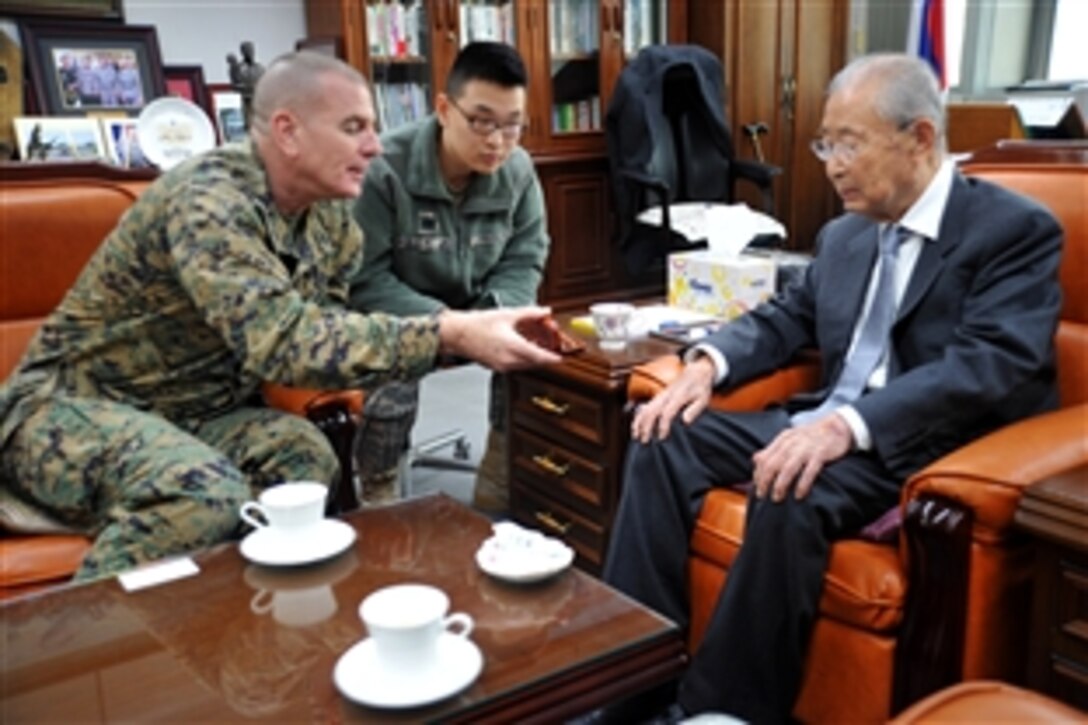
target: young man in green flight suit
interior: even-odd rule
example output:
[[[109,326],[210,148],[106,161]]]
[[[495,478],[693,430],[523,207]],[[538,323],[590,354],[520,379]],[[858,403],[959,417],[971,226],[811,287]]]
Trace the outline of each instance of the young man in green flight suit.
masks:
[[[406,315],[426,314],[449,308],[465,310],[525,305],[535,301],[549,247],[543,195],[531,158],[518,144],[526,119],[527,72],[515,48],[503,43],[475,42],[464,47],[454,62],[444,92],[436,95],[434,115],[383,135],[384,155],[373,163],[354,213],[366,237],[364,265],[352,286],[351,302],[354,309]],[[369,392],[355,452],[364,499],[373,502],[395,497],[398,468],[418,406],[418,382],[395,382]],[[498,514],[507,508],[503,378],[492,376],[488,446],[477,476],[473,502],[478,508]]]

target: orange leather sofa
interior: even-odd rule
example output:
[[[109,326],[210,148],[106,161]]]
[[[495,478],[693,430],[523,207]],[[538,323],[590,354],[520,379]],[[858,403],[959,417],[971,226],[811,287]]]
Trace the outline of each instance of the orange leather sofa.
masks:
[[[912,477],[904,486],[899,511],[903,522],[892,544],[854,538],[834,544],[795,717],[810,723],[881,722],[922,697],[961,680],[992,678],[1017,682],[1023,680],[1029,622],[1032,551],[1026,538],[1012,528],[1013,516],[1025,486],[1088,461],[1088,243],[1088,145],[1069,153],[993,153],[963,165],[963,172],[983,177],[1038,199],[1055,213],[1066,231],[1060,278],[1065,295],[1057,339],[1062,409],[1006,427],[944,457]],[[744,493],[720,488],[708,494],[690,544],[691,647],[697,645],[743,538],[746,500]],[[810,361],[714,398],[713,406],[722,409],[757,409],[816,384],[818,363]],[[634,369],[628,395],[635,402],[650,398],[680,372],[680,359],[670,355]]]
[[[938,692],[913,705],[894,719],[890,725],[931,725],[955,723],[1016,723],[1023,725],[1034,723],[1088,723],[1088,714],[1038,693],[1001,682],[989,681],[972,681],[954,685]]]
[[[40,323],[58,304],[97,247],[154,176],[117,171],[95,164],[3,164],[0,168],[0,381],[15,367]],[[84,536],[11,533],[0,528],[0,599],[64,582],[74,573],[90,545]],[[343,473],[331,509],[344,510],[357,506],[351,479],[351,443],[362,400],[361,393],[318,394],[266,385],[266,398],[270,404],[309,417],[328,435],[339,456]]]

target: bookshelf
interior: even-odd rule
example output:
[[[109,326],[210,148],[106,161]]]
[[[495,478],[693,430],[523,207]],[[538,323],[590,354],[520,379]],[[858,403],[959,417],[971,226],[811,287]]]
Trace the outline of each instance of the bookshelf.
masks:
[[[632,297],[663,293],[663,273],[646,280],[628,278],[614,244],[603,122],[612,89],[623,66],[647,44],[687,42],[689,0],[306,0],[307,34],[314,37],[335,37],[341,41],[346,60],[372,79],[382,129],[390,129],[432,112],[434,95],[444,88],[446,76],[459,49],[468,42],[487,39],[510,43],[518,48],[529,70],[528,129],[521,144],[534,156],[545,194],[552,244],[540,299],[560,309],[581,305],[603,296]]]

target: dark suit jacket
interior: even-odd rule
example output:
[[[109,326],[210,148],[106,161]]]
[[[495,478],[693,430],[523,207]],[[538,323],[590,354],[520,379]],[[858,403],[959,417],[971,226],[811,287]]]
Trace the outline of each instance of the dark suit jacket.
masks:
[[[875,452],[890,470],[904,477],[968,441],[1007,423],[1057,406],[1053,341],[1059,315],[1061,294],[1057,276],[1062,242],[1061,227],[1045,209],[1032,201],[984,181],[956,174],[937,240],[925,242],[897,314],[892,333],[892,355],[887,386],[864,395],[854,404],[871,432]],[[875,221],[849,213],[828,223],[819,234],[817,255],[802,280],[705,341],[721,350],[731,366],[726,384],[736,385],[784,365],[799,349],[816,347],[823,360],[822,391],[789,401],[790,411],[819,404],[838,378],[863,301],[876,254],[878,230]]]

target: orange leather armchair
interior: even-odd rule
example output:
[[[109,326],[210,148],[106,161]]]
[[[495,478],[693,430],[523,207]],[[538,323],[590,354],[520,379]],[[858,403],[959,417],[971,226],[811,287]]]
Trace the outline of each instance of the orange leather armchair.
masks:
[[[1088,251],[1088,147],[1058,162],[1007,160],[999,153],[993,161],[967,163],[962,169],[1039,199],[1058,216],[1066,235],[1060,276],[1065,297],[1057,337],[1061,410],[1010,425],[945,456],[912,477],[904,486],[899,509],[903,523],[893,543],[850,538],[834,544],[795,716],[805,722],[879,722],[932,692],[959,681],[989,678],[1021,682],[1026,655],[1032,551],[1026,538],[1012,528],[1013,516],[1025,486],[1088,461]],[[690,543],[691,646],[698,644],[743,538],[746,494],[721,488],[708,494]],[[723,409],[757,409],[816,384],[815,362],[807,362],[714,398],[712,405]],[[680,360],[671,355],[633,370],[628,395],[635,402],[650,398],[680,372]]]
[[[0,181],[0,381],[8,376],[42,321],[60,301],[85,264],[120,217],[153,178],[150,172],[135,176],[93,164],[40,165],[12,164],[3,167]],[[67,581],[77,569],[90,544],[85,536],[48,533],[13,533],[0,525],[0,600]],[[362,402],[361,392],[319,393],[266,385],[265,396],[268,404],[309,417],[329,438],[341,462],[342,477],[329,503],[333,510],[348,510],[357,506],[351,473],[351,445]],[[24,532],[27,516],[15,515],[16,506],[4,507],[0,522],[18,519]]]
[[[973,681],[958,684],[940,691],[913,705],[894,719],[890,725],[917,725],[930,724],[1004,722],[1025,724],[1032,723],[1088,723],[1088,714],[1041,694],[1004,683],[992,681]]]

